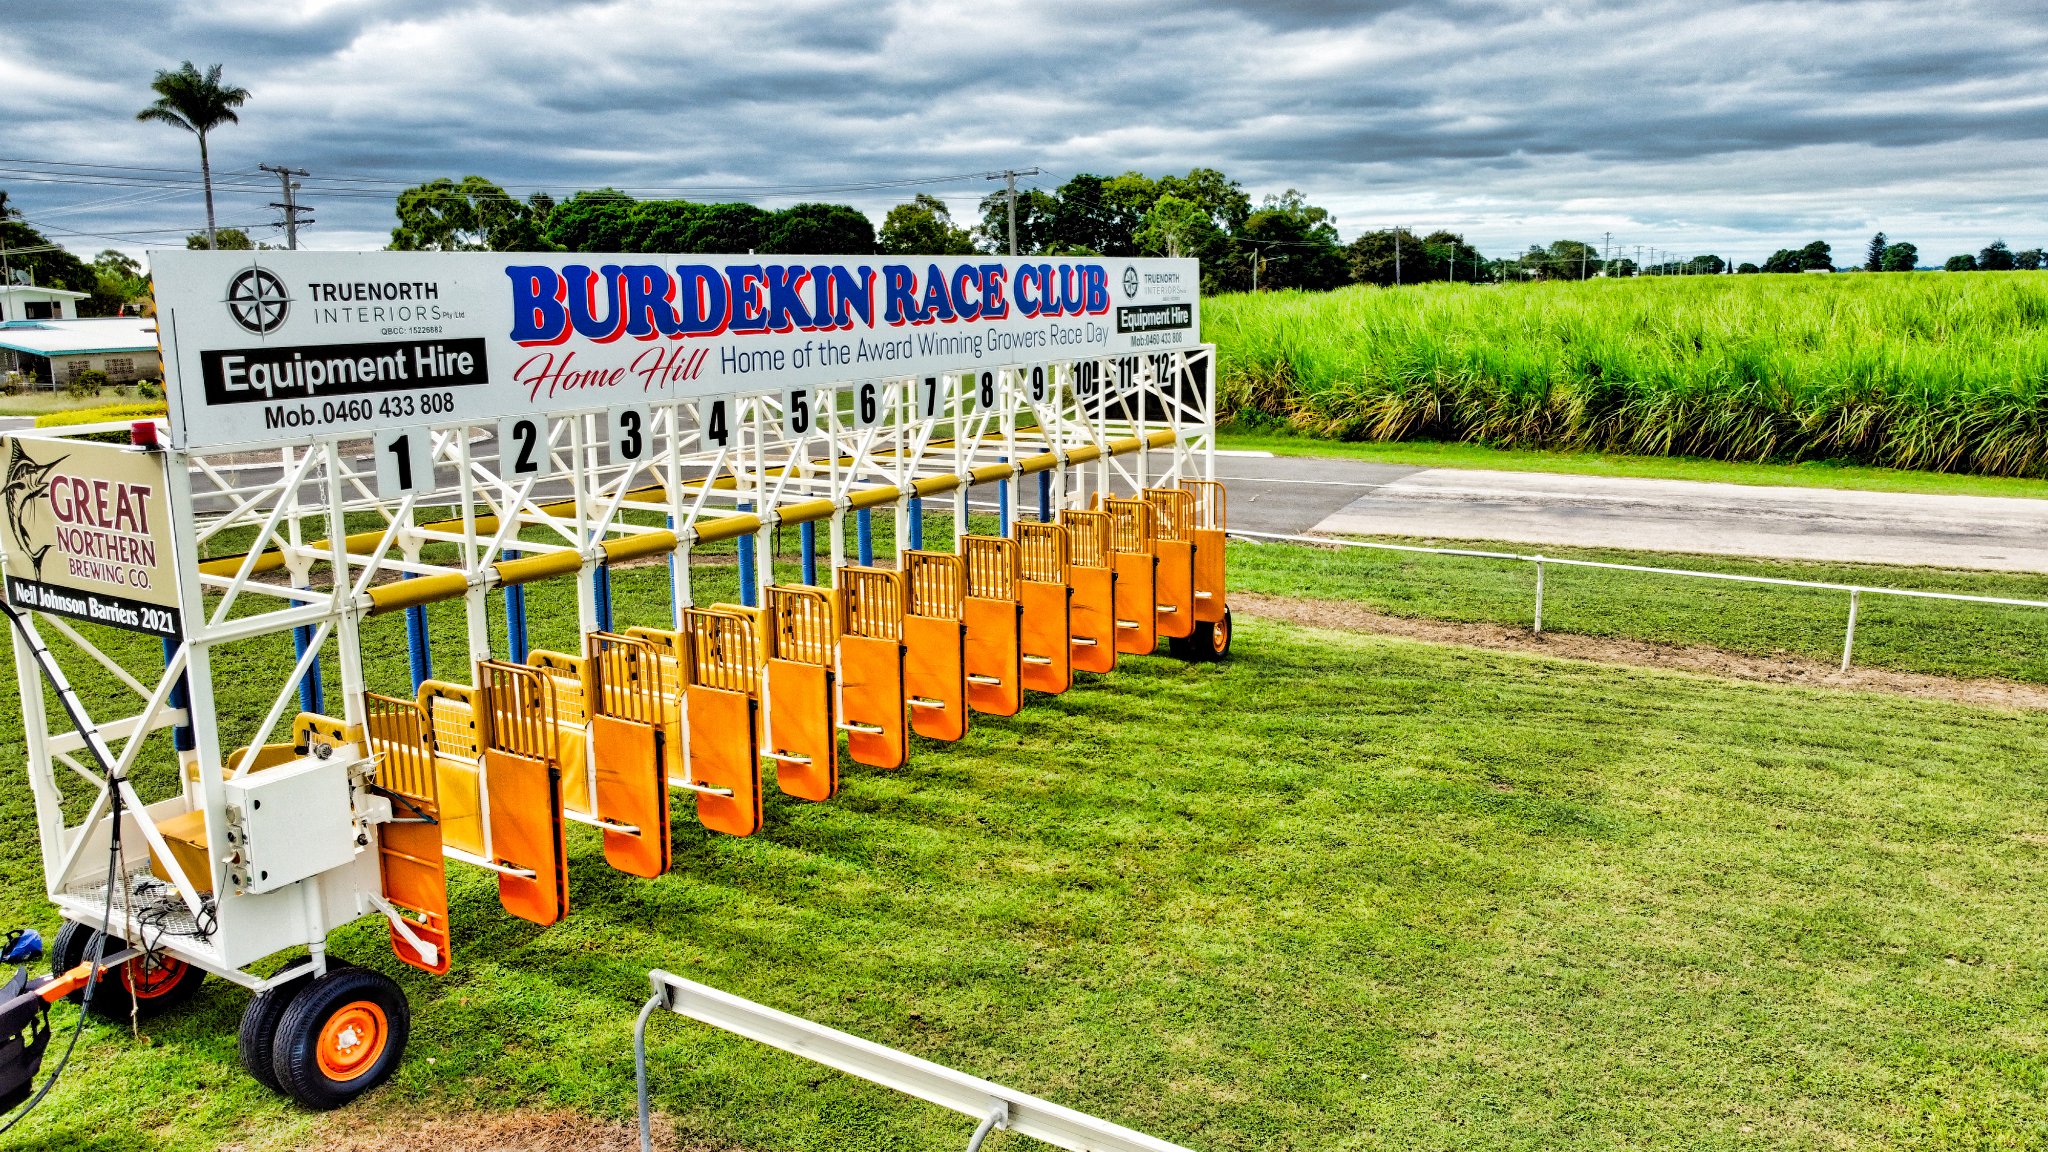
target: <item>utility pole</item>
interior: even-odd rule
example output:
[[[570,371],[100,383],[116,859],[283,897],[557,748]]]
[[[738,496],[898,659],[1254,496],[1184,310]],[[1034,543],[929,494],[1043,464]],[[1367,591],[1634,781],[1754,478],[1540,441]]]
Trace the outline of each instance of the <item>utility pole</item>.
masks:
[[[1611,232],[1603,232],[1603,243],[1602,247],[1603,257],[1603,276],[1612,276],[1611,244]]]
[[[1009,170],[987,174],[988,180],[1000,179],[1005,180],[1008,218],[1008,242],[1009,256],[1019,256],[1017,236],[1016,207],[1016,179],[1020,176],[1040,175],[1042,171],[1037,166],[1021,170]]]
[[[270,206],[283,210],[288,251],[297,249],[296,235],[298,226],[302,223],[310,224],[314,222],[310,219],[302,221],[298,218],[298,213],[311,210],[297,204],[294,194],[300,186],[291,177],[309,175],[308,171],[280,165],[259,164],[259,169],[277,175],[281,183],[283,202],[272,202]]]
[[[1394,286],[1398,287],[1401,283],[1401,255],[1400,242],[1402,226],[1397,225],[1394,229],[1395,265],[1396,278]]]

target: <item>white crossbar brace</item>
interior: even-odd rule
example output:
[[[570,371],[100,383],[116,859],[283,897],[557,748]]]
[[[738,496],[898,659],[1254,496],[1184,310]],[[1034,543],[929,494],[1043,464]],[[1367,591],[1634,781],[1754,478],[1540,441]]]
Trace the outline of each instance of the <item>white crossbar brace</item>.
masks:
[[[1186,1148],[668,973],[659,969],[649,972],[653,995],[641,1011],[634,1035],[642,1152],[652,1152],[645,1047],[645,1024],[655,1008],[662,1008],[963,1114],[981,1123],[973,1144],[977,1147],[991,1125],[1024,1134],[1061,1148],[1091,1152],[1188,1152]]]

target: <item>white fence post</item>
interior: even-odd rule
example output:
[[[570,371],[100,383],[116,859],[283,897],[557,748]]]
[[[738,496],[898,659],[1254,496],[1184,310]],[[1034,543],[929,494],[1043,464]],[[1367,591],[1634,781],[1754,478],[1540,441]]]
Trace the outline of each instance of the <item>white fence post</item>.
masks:
[[[1841,666],[1841,670],[1844,674],[1850,670],[1860,597],[1860,589],[1851,587],[1849,607]]]
[[[1544,558],[1539,554],[1534,557],[1536,577],[1535,590],[1535,603],[1533,631],[1539,635],[1543,629],[1543,613],[1545,578]]]

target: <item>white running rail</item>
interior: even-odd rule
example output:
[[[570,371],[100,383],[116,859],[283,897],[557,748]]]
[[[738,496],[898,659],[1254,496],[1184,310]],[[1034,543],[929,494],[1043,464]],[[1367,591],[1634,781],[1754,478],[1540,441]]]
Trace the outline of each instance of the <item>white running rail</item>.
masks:
[[[1849,599],[1841,668],[1844,673],[1851,667],[1860,599],[1863,594],[2027,608],[2048,608],[2048,601],[2000,597],[1879,586],[1859,585],[1554,557],[1543,555],[1388,543],[1335,536],[1271,533],[1230,529],[1228,536],[1262,543],[1271,542],[1302,544],[1334,549],[1364,549],[1502,560],[1534,564],[1536,576],[1533,631],[1543,632],[1544,572],[1545,565],[1630,572],[1751,584],[1813,589],[1848,593]]]
[[[1088,1152],[1190,1152],[1185,1148],[1100,1119],[656,969],[650,972],[652,995],[639,1014],[634,1038],[641,1152],[652,1152],[645,1033],[650,1015],[658,1008],[697,1020],[969,1116],[980,1123],[966,1147],[975,1152],[992,1129],[1000,1128],[1030,1136],[1057,1147]]]

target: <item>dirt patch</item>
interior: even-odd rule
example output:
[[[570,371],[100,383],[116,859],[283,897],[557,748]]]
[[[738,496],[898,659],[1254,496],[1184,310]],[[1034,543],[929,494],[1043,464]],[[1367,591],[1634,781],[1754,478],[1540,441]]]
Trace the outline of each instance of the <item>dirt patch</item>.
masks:
[[[516,1109],[503,1112],[482,1112],[433,1117],[413,1115],[366,1125],[356,1109],[348,1109],[313,1130],[304,1146],[321,1148],[327,1152],[418,1152],[427,1148],[440,1152],[638,1152],[638,1124],[600,1119],[565,1110]],[[662,1152],[741,1152],[736,1147],[695,1143],[678,1143],[670,1126],[658,1115],[654,1120],[654,1147]]]
[[[1685,646],[1563,633],[1535,633],[1527,629],[1492,624],[1453,622],[1393,616],[1350,602],[1276,597],[1233,591],[1230,598],[1232,611],[1312,627],[1373,633],[1441,643],[1545,655],[1601,663],[1682,671],[1738,680],[1897,694],[1984,706],[2026,710],[2048,710],[2048,686],[1992,679],[1960,679],[1861,667],[1842,672],[1837,665],[1797,656],[1755,656],[1702,646]]]

